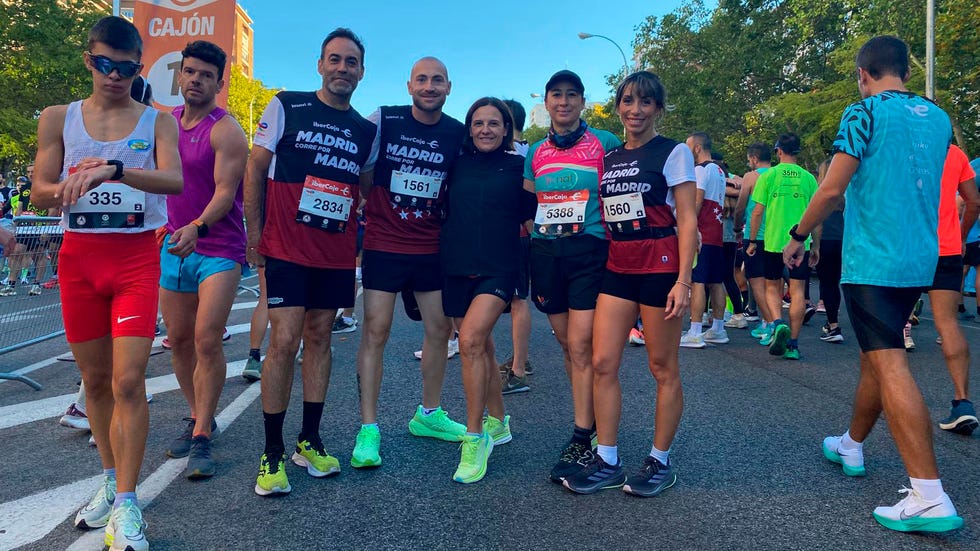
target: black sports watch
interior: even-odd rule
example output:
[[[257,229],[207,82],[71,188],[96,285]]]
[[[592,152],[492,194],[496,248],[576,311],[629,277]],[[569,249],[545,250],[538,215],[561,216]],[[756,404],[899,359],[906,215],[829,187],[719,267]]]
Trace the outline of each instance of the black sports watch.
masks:
[[[122,161],[118,160],[106,160],[107,164],[115,167],[115,171],[113,175],[110,179],[112,181],[120,181],[124,174],[124,165]]]
[[[789,234],[792,239],[799,242],[805,242],[809,238],[809,234],[805,235],[799,235],[796,231],[798,227],[798,224],[791,226]]]
[[[197,227],[197,234],[200,239],[207,236],[209,232],[209,226],[200,219],[196,219],[191,222]]]

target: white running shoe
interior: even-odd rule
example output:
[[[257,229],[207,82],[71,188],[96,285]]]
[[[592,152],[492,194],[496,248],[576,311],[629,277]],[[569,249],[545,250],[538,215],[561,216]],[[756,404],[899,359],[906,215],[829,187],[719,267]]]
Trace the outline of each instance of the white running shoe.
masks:
[[[944,532],[961,528],[964,520],[959,516],[949,497],[946,493],[936,500],[926,501],[915,489],[903,488],[899,491],[908,495],[893,506],[887,506],[877,507],[873,513],[874,518],[883,526],[893,530],[905,532],[915,531],[928,532]]]
[[[903,334],[904,340],[904,344],[906,351],[913,351],[915,348],[915,343],[912,337],[911,330],[911,323],[907,322],[904,329]]]
[[[149,546],[145,536],[146,522],[143,520],[141,510],[132,499],[127,499],[114,509],[105,530],[104,545],[111,551],[148,551]]]
[[[74,520],[74,525],[79,528],[84,529],[90,529],[103,527],[108,523],[112,512],[112,507],[116,492],[116,479],[113,477],[105,476],[102,484],[92,499],[77,514]]]
[[[681,338],[680,343],[680,347],[701,349],[706,347],[706,345],[702,335],[692,335],[689,333],[684,333]]]
[[[76,403],[72,402],[63,416],[60,418],[59,423],[63,426],[79,430],[91,431],[91,430],[89,421],[86,414],[76,407]]]
[[[642,331],[634,327],[630,331],[628,338],[628,344],[635,346],[645,346],[645,336]]]
[[[458,339],[453,339],[448,341],[447,350],[447,359],[451,359],[459,354],[459,346]],[[413,353],[416,360],[422,360],[422,350],[418,350]]]
[[[715,331],[714,329],[709,329],[702,334],[702,338],[705,343],[720,344],[726,344],[730,342],[728,335],[726,330]]]
[[[864,464],[863,449],[847,451],[841,450],[840,446],[841,444],[842,436],[829,436],[824,439],[822,447],[823,454],[828,460],[841,465],[845,475],[854,477],[857,476],[866,476],[866,469]]]
[[[732,328],[743,329],[748,326],[748,322],[745,318],[744,314],[733,314],[729,320],[725,322],[724,326],[727,328]]]

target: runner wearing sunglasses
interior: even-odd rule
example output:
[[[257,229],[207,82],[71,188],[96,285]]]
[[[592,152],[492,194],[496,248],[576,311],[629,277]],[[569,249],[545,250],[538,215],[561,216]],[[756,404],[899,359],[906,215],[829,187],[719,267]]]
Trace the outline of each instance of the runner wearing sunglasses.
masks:
[[[183,183],[175,118],[158,116],[157,110],[140,104],[130,96],[131,83],[141,67],[142,41],[134,25],[118,17],[104,17],[91,29],[84,58],[93,80],[92,94],[82,101],[46,108],[40,116],[33,201],[41,208],[63,207],[64,242],[60,252],[60,279],[65,332],[87,388],[87,413],[106,477],[92,500],[76,515],[75,524],[81,528],[106,527],[105,543],[111,550],[147,550],[145,526],[135,493],[149,425],[144,378],[155,328],[160,268],[154,233],[167,222],[165,195],[181,193]]]

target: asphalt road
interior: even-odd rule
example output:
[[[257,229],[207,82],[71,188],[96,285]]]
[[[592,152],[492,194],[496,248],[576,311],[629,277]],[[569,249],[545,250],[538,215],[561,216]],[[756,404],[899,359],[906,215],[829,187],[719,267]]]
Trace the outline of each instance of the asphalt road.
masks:
[[[258,390],[236,375],[228,378],[219,407],[223,432],[214,447],[219,473],[209,481],[191,482],[182,477],[182,460],[167,460],[163,450],[180,431],[188,409],[170,376],[169,352],[151,357],[148,379],[154,394],[141,493],[152,549],[640,549],[980,549],[980,431],[970,439],[934,429],[934,440],[944,483],[967,525],[948,536],[901,534],[880,527],[870,515],[874,506],[894,504],[908,481],[884,420],[865,444],[868,478],[850,479],[820,455],[821,438],[845,431],[857,374],[857,346],[844,319],[845,343],[836,345],[819,342],[820,314],[803,330],[801,363],[772,358],[744,330],[730,330],[732,343],[703,350],[680,350],[686,411],[671,455],[680,481],[657,499],[637,499],[615,490],[580,497],[547,480],[549,470],[570,433],[572,417],[569,390],[558,347],[542,314],[533,314],[531,392],[505,398],[515,440],[494,450],[486,479],[468,486],[451,481],[459,456],[457,445],[410,436],[406,427],[420,398],[419,364],[411,355],[420,343],[423,328],[398,312],[386,354],[380,413],[384,466],[375,470],[355,470],[348,465],[359,422],[354,363],[360,332],[335,336],[335,361],[321,430],[327,450],[341,460],[340,476],[315,480],[291,464],[286,467],[294,490],[287,497],[261,498],[252,491],[264,440]],[[74,364],[52,360],[68,350],[63,340],[54,340],[0,357],[0,372],[27,368],[44,387],[39,393],[19,383],[0,382],[0,463],[5,471],[0,488],[0,549],[101,549],[101,534],[76,531],[70,521],[97,486],[101,465],[85,434],[56,424],[79,380]],[[628,348],[621,371],[625,405],[619,447],[629,473],[650,450],[656,386],[646,367],[643,348]],[[915,332],[918,348],[909,357],[935,421],[946,416],[952,391],[932,323],[926,318]],[[247,328],[253,297],[241,296],[228,324],[236,334],[225,348],[231,371],[240,369],[248,350]],[[450,361],[442,405],[460,421],[465,411],[458,358]],[[301,388],[298,369],[285,430],[287,445],[300,426]],[[508,319],[505,315],[496,332],[500,361],[510,344]],[[962,322],[974,353],[980,355],[980,323]]]

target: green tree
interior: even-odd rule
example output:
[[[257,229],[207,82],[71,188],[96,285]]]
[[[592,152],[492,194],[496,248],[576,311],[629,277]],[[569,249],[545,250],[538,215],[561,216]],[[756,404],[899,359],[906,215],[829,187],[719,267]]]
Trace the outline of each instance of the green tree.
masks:
[[[523,133],[523,139],[530,144],[533,144],[544,139],[547,135],[549,129],[536,125],[528,126]]]
[[[231,115],[236,118],[248,135],[250,144],[256,127],[266,106],[279,90],[266,88],[260,80],[250,79],[237,67],[232,67],[229,74],[228,93],[228,110]]]
[[[36,151],[37,118],[43,108],[51,105],[62,104],[87,96],[91,91],[91,80],[83,62],[82,53],[86,46],[87,33],[93,24],[105,14],[94,9],[91,2],[77,1],[35,0],[26,2],[0,2],[0,171],[6,172],[13,168],[20,168],[29,163]]]
[[[618,114],[615,112],[614,99],[610,99],[606,104],[596,104],[584,109],[582,117],[590,127],[608,131],[622,139],[624,136],[624,128]]]

